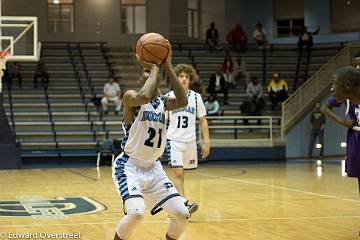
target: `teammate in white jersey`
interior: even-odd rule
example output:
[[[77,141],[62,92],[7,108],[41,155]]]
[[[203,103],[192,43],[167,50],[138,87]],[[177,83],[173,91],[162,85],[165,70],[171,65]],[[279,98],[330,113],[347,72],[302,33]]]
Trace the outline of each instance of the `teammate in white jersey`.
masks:
[[[184,184],[184,169],[195,169],[198,165],[198,159],[196,135],[196,119],[198,118],[203,138],[202,145],[202,157],[205,158],[208,156],[210,149],[210,142],[208,124],[206,118],[206,110],[202,98],[200,94],[189,89],[189,86],[195,82],[196,78],[196,71],[191,65],[185,64],[178,64],[175,68],[175,72],[179,79],[187,95],[188,103],[186,107],[173,111],[169,111],[167,114],[169,121],[167,146],[166,149],[170,167],[172,167],[173,177],[173,181],[177,190],[178,190],[190,212],[193,213],[198,209],[198,205],[195,203],[190,204],[185,197]],[[174,91],[167,93],[167,96],[174,97]]]
[[[130,90],[126,92],[123,97],[123,112],[124,116],[123,125],[126,134],[122,143],[123,152],[117,158],[113,164],[113,180],[122,198],[123,202],[125,215],[118,224],[114,240],[124,240],[129,238],[137,225],[141,222],[145,212],[145,208],[151,209],[152,216],[163,209],[167,211],[170,216],[170,220],[165,237],[166,240],[171,240],[178,239],[185,229],[190,214],[176,189],[166,175],[158,159],[164,151],[166,138],[166,133],[165,110],[173,110],[177,108],[187,106],[187,101],[185,92],[178,79],[174,71],[171,63],[172,55],[170,43],[168,44],[169,54],[164,64],[165,69],[168,75],[176,97],[171,98],[167,97],[158,96],[158,91],[161,81],[159,75],[159,69],[156,65],[142,61],[139,56],[136,56],[138,61],[142,66],[139,82],[142,88],[138,91]],[[144,235],[144,239],[148,239]]]

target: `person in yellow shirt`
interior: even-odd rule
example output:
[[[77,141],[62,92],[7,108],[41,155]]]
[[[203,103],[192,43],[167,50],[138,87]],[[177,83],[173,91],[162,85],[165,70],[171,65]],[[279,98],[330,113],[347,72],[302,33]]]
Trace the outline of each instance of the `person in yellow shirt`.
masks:
[[[271,80],[269,85],[268,88],[269,97],[272,103],[272,110],[274,110],[279,102],[282,102],[286,100],[288,96],[288,87],[287,82],[283,79],[281,79],[279,73],[274,73],[272,80]]]

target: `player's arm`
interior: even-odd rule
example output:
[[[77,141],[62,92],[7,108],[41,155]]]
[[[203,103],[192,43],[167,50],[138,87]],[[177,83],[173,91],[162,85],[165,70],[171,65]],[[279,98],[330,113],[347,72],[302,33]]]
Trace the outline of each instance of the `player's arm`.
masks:
[[[175,95],[175,98],[166,98],[166,110],[170,111],[179,108],[187,106],[188,102],[186,94],[177,76],[174,71],[171,61],[172,61],[172,51],[171,46],[168,42],[168,46],[169,52],[164,64],[165,70],[170,79],[170,82]]]
[[[202,157],[205,158],[209,155],[210,151],[210,137],[208,123],[206,118],[205,116],[200,118],[199,117],[199,122],[201,129],[203,139],[202,150]]]
[[[356,121],[347,119],[340,117],[332,111],[332,107],[329,103],[325,103],[322,107],[321,110],[324,115],[336,122],[342,125],[347,128],[352,128],[357,125]]]
[[[196,103],[197,105],[196,117],[197,116],[199,120],[200,129],[201,128],[203,142],[202,140],[202,149],[201,153],[203,158],[205,158],[209,155],[210,149],[210,137],[208,123],[206,117],[206,109],[203,102],[202,98],[200,94],[196,93],[197,97]]]
[[[147,65],[143,65],[145,63],[140,63],[147,69],[150,69],[149,75],[145,80],[145,76],[141,76],[145,82],[141,89],[138,91],[132,90],[126,91],[123,97],[123,105],[126,106],[139,106],[148,103],[154,95],[155,91],[157,91],[157,84],[159,76],[159,67],[154,64],[146,63]]]

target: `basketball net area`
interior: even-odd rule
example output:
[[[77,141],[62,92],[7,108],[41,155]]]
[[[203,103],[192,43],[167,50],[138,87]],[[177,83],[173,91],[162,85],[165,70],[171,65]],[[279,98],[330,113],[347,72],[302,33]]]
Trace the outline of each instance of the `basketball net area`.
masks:
[[[1,65],[0,74],[1,79],[0,84],[0,92],[2,92],[2,80],[6,66],[6,61],[14,61],[12,62],[21,61],[21,62],[28,61],[39,61],[41,48],[41,44],[38,40],[38,22],[37,17],[23,16],[1,16],[1,0],[0,1],[0,67]]]

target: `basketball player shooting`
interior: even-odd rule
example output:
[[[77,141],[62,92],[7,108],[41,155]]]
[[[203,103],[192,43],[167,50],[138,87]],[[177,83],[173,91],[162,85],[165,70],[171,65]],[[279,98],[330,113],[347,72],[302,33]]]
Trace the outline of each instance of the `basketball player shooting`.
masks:
[[[354,67],[347,66],[338,69],[335,74],[331,89],[332,95],[328,100],[326,104],[323,105],[322,110],[325,115],[336,122],[342,125],[348,129],[347,138],[347,145],[345,163],[345,170],[348,177],[353,177],[358,178],[359,193],[360,195],[360,118],[360,72]],[[347,105],[346,115],[349,115],[350,119],[346,119],[339,116],[332,111],[332,107],[339,107],[343,104]]]
[[[141,70],[139,80],[141,87],[140,91],[130,90],[124,93],[123,100],[124,115],[123,126],[126,134],[123,139],[122,145],[123,151],[114,162],[113,167],[113,177],[116,187],[120,194],[123,201],[125,215],[120,221],[117,227],[114,240],[124,240],[129,238],[136,227],[142,221],[145,211],[145,207],[151,210],[152,215],[163,209],[170,215],[168,228],[165,237],[166,240],[171,240],[178,239],[184,231],[190,214],[178,192],[163,170],[160,161],[157,161],[164,151],[166,139],[166,133],[165,110],[173,110],[183,107],[187,105],[187,99],[184,90],[175,73],[171,62],[172,58],[171,45],[167,42],[168,53],[164,63],[165,70],[170,78],[170,82],[174,91],[175,97],[170,98],[157,95],[161,81],[159,75],[159,67],[155,64],[146,62],[136,53],[137,60],[141,66]]]
[[[184,108],[168,112],[169,124],[167,145],[166,149],[170,167],[172,168],[173,180],[175,186],[183,198],[185,204],[192,215],[198,208],[197,203],[191,203],[185,198],[184,179],[184,170],[189,169],[196,169],[198,165],[198,159],[196,135],[196,120],[198,117],[203,139],[201,153],[203,158],[205,158],[209,155],[210,147],[209,129],[206,117],[206,110],[202,98],[200,94],[189,89],[190,85],[196,82],[196,71],[190,64],[179,64],[175,66],[175,71],[187,95],[188,105]],[[174,92],[172,91],[165,95],[174,96]]]

